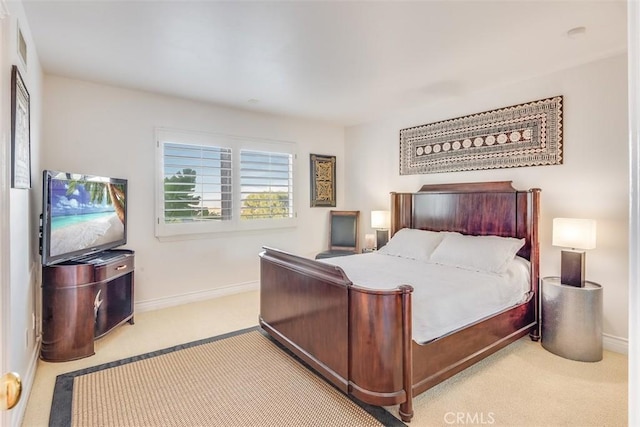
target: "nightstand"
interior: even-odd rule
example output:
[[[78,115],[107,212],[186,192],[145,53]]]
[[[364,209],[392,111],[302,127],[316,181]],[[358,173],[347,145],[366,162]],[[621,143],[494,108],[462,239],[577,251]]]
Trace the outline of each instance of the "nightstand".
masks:
[[[603,360],[602,334],[603,290],[599,284],[586,281],[584,287],[577,287],[561,284],[559,277],[547,277],[542,279],[541,320],[542,346],[549,351],[559,356],[578,361],[593,362]]]

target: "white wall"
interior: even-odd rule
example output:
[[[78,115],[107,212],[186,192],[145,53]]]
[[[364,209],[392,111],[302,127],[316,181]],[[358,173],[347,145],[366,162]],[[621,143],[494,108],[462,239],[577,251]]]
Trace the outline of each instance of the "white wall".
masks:
[[[393,116],[346,129],[346,161],[348,166],[345,171],[346,195],[352,205],[356,206],[366,214],[373,209],[388,208],[390,191],[417,191],[421,185],[430,183],[492,181],[511,180],[517,189],[542,188],[540,229],[541,277],[560,274],[560,249],[551,245],[551,226],[553,217],[595,218],[598,226],[597,249],[587,252],[587,278],[604,286],[604,319],[605,345],[626,347],[628,335],[627,319],[628,279],[628,229],[627,68],[626,55],[622,54],[579,67],[506,86],[426,103],[422,107],[403,111]],[[434,122],[549,97],[564,95],[564,165],[452,173],[399,176],[399,133],[400,129]],[[365,222],[362,233],[371,232]]]
[[[248,112],[148,93],[47,75],[45,79],[43,168],[120,177],[129,179],[128,214],[128,247],[136,251],[135,296],[138,307],[154,308],[186,301],[189,294],[194,297],[213,296],[232,285],[237,290],[247,286],[256,287],[259,276],[258,254],[264,244],[310,256],[326,248],[327,242],[328,208],[310,208],[309,153],[337,155],[337,208],[343,208],[344,128],[333,125]],[[296,142],[298,146],[297,175],[295,194],[298,213],[298,228],[272,231],[222,234],[217,237],[163,242],[154,237],[155,127],[162,127]]]
[[[3,258],[3,268],[8,268],[3,273],[2,279],[4,305],[2,316],[4,331],[2,344],[8,346],[3,355],[6,359],[4,368],[18,373],[23,379],[24,396],[10,414],[10,425],[18,425],[23,415],[29,391],[33,381],[37,359],[36,329],[33,323],[36,300],[39,294],[39,280],[37,228],[39,210],[37,201],[39,196],[37,174],[40,156],[42,71],[21,2],[9,1],[6,5],[9,16],[3,26],[2,43],[3,67],[0,71],[0,81],[2,88],[2,132],[3,144],[2,167],[3,179],[10,183],[11,158],[10,147],[10,107],[11,65],[17,65],[30,95],[30,122],[31,160],[33,189],[8,189],[8,205],[3,193],[2,208],[3,221],[8,221],[8,230],[3,230],[2,236]],[[26,66],[19,58],[17,51],[17,37],[19,27],[26,41],[28,54]]]

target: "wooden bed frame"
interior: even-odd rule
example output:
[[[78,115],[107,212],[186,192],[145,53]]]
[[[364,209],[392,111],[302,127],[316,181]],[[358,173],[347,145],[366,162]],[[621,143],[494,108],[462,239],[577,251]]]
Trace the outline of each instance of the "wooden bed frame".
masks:
[[[410,421],[413,415],[412,398],[527,334],[534,340],[539,340],[538,303],[539,263],[538,236],[539,189],[516,191],[508,181],[484,183],[425,185],[416,193],[391,193],[391,235],[403,228],[456,231],[466,234],[526,238],[526,243],[518,254],[531,262],[531,290],[527,301],[425,344],[419,344],[412,340],[412,287],[408,283],[391,290],[371,290],[354,285],[340,268],[266,247],[261,254],[260,324],[265,331],[307,363],[342,391],[370,404],[384,406],[400,404],[399,411],[402,421]]]

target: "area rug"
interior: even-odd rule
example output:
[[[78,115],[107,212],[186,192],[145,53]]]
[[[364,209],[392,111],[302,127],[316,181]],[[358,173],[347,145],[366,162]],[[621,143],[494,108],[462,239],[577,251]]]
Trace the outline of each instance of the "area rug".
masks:
[[[382,408],[364,404],[348,397],[317,375],[268,337],[257,327],[186,344],[57,376],[50,416],[49,426],[115,426],[119,427],[132,426],[332,426],[401,426],[405,425]]]

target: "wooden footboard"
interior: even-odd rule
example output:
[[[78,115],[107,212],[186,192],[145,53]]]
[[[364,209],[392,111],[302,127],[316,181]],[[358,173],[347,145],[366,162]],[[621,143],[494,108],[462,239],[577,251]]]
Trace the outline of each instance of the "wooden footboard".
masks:
[[[311,366],[342,391],[373,405],[401,405],[408,418],[412,417],[411,300],[412,289],[409,285],[386,291],[375,291],[354,286],[340,268],[289,254],[272,248],[266,248],[261,255],[260,325],[273,337]]]
[[[349,327],[350,337],[349,389],[350,393],[361,400],[374,405],[386,406],[400,404],[400,411],[402,418],[408,421],[413,416],[412,401],[413,367],[412,344],[412,310],[411,299],[413,288],[407,285],[402,285],[396,289],[388,291],[377,291],[351,286],[349,295],[350,307]]]
[[[339,268],[266,247],[261,255],[260,324],[270,335],[288,348],[344,392],[348,392],[348,288],[350,282]]]

